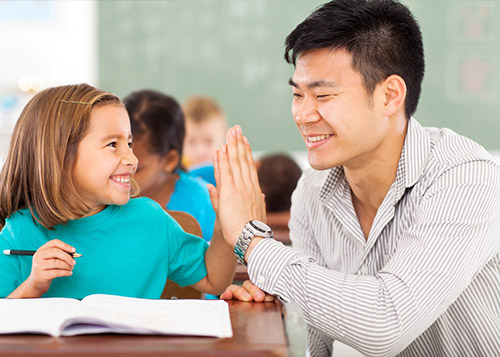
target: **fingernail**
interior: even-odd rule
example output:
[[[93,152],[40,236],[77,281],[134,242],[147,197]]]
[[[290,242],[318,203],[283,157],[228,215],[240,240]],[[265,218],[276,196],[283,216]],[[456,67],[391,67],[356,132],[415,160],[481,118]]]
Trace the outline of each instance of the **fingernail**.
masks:
[[[244,136],[243,139],[245,144],[249,144],[248,140],[246,136]]]
[[[255,297],[260,298],[264,297],[264,294],[262,292],[258,291],[256,292],[255,293]]]
[[[243,298],[248,299],[252,298],[251,297],[251,295],[247,292],[243,292],[242,294]]]
[[[242,130],[240,126],[238,126],[240,125],[236,126],[236,129],[238,133],[242,133]]]
[[[76,263],[76,262],[73,258],[72,263],[74,266]]]
[[[226,151],[226,145],[223,145],[221,148],[222,153],[225,153]]]
[[[236,130],[233,128],[231,131],[232,136],[234,136],[235,138],[236,134]]]
[[[72,247],[71,250],[71,252],[75,252],[76,250],[76,248]]]

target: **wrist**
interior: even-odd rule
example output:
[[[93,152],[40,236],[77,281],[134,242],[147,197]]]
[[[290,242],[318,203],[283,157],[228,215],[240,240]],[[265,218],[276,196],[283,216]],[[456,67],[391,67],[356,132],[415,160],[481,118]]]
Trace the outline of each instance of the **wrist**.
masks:
[[[263,238],[273,238],[273,233],[270,227],[264,223],[260,221],[256,220],[252,220],[247,222],[244,227],[238,238],[234,247],[234,253],[240,263],[246,266],[247,265],[245,257],[247,256],[247,252],[249,247],[256,237]],[[256,242],[252,245],[255,246]]]
[[[252,251],[260,241],[261,241],[266,238],[260,237],[254,237],[251,241],[245,254],[244,258],[247,263],[249,262],[249,259]]]
[[[26,280],[20,285],[8,296],[6,297],[11,298],[40,298],[46,292],[42,292],[35,288],[31,283],[30,278]]]

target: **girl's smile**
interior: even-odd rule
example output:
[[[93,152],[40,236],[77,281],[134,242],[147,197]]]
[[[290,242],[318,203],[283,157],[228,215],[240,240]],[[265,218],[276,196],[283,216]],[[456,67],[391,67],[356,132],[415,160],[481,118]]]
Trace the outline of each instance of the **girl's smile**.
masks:
[[[118,174],[120,175],[115,175],[111,176],[111,180],[122,186],[129,188],[131,187],[130,183],[131,179],[131,175],[129,174]]]

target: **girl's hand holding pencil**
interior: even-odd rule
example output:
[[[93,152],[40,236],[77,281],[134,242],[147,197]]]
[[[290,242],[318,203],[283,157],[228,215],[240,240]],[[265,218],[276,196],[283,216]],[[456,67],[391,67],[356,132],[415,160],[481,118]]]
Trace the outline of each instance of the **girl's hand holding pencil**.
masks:
[[[59,240],[51,240],[38,249],[33,256],[32,268],[31,273],[27,280],[23,284],[32,297],[40,297],[47,292],[53,279],[59,277],[71,276],[76,262],[72,254],[76,252],[75,248]]]

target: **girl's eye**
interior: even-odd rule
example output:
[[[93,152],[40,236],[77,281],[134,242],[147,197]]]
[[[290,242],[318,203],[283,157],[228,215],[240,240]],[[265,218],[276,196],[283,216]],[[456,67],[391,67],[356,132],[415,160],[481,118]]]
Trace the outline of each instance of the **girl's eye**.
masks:
[[[129,149],[130,148],[132,148],[132,144],[134,143],[130,142],[128,144]]]
[[[116,148],[116,141],[115,141],[108,143],[107,146],[111,147]]]

